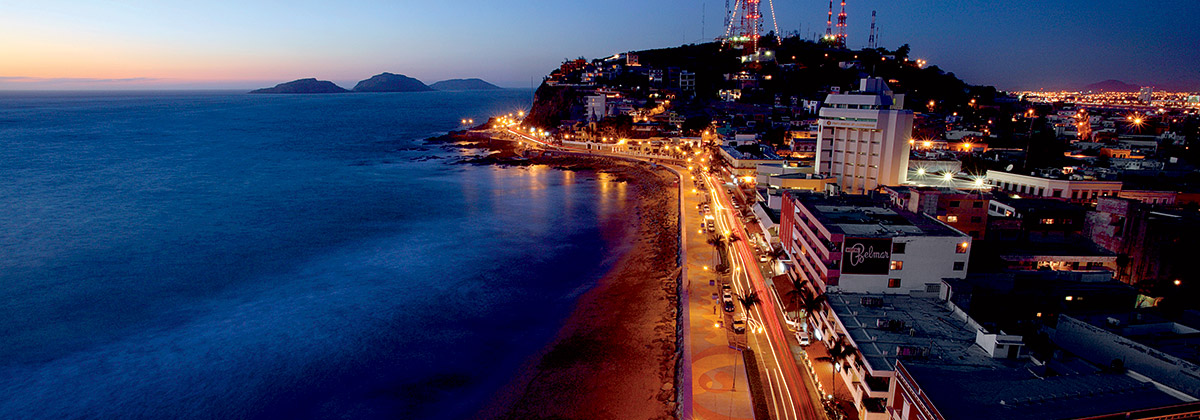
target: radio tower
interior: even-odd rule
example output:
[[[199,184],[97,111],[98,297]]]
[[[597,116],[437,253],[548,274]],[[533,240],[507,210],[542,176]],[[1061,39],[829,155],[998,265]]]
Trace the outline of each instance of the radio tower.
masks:
[[[872,11],[872,17],[870,29],[870,33],[868,43],[868,48],[872,49],[877,48],[876,42],[876,11]]]
[[[836,45],[843,48],[846,46],[846,18],[847,16],[845,10],[846,0],[841,0],[841,10],[838,16],[838,22],[837,24],[838,32],[836,36]]]
[[[725,40],[725,46],[732,44],[736,47],[745,49],[748,54],[756,53],[761,31],[761,15],[759,11],[760,0],[736,0],[734,7],[728,15]]]
[[[830,0],[829,5],[828,13],[827,26],[825,35],[825,39],[830,40],[833,38],[832,28],[833,22],[833,0]]]

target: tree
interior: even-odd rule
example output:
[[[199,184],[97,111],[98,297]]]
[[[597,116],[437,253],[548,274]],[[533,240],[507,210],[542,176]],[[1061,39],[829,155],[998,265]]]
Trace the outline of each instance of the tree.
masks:
[[[800,301],[804,298],[806,293],[804,288],[808,284],[808,280],[792,278],[791,280],[793,289],[788,292],[785,297],[788,297],[792,299],[794,311],[793,318],[798,319],[798,313],[801,309]],[[770,254],[772,254],[774,259],[775,250]]]
[[[744,309],[749,310],[751,307],[760,302],[757,292],[751,292],[744,295],[739,295],[738,299],[742,304]]]
[[[848,362],[855,357],[858,350],[851,345],[847,344],[844,337],[841,337],[829,350],[829,354],[832,361],[835,365],[843,362],[847,362],[842,364],[848,369]],[[836,372],[833,372],[831,378],[833,381],[833,390],[832,394],[836,396],[836,389],[837,383],[836,376]]]

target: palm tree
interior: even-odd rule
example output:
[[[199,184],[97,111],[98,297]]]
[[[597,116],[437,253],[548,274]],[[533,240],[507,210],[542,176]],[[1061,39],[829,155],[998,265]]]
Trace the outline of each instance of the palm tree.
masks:
[[[792,278],[791,280],[793,289],[786,293],[785,297],[791,297],[795,310],[793,312],[793,318],[798,319],[798,313],[801,308],[800,305],[800,300],[805,297],[804,287],[808,284],[808,280]]]
[[[748,311],[751,307],[760,302],[760,299],[756,292],[751,292],[744,295],[739,295],[738,299],[742,304],[744,309]]]
[[[840,337],[836,343],[829,349],[829,353],[831,361],[835,365],[840,362],[847,362],[853,358],[857,352],[857,349],[851,345],[847,344],[844,337]],[[831,370],[831,379],[833,383],[833,390],[832,395],[836,395],[836,387],[837,383],[836,376],[836,372]],[[849,369],[848,363],[845,363],[846,368]]]

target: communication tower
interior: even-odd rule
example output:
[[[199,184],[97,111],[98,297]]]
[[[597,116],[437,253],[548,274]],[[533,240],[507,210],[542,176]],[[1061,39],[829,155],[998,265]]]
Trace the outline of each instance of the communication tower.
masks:
[[[876,11],[872,11],[872,16],[870,29],[870,33],[867,47],[871,49],[877,48],[876,29]]]

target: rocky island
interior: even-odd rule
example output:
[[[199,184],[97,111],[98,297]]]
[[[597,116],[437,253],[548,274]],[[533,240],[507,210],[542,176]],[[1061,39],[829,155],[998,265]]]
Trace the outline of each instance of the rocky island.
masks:
[[[329,81],[324,81],[313,78],[307,78],[279,84],[273,87],[254,90],[249,93],[258,94],[308,94],[331,93],[346,93],[348,91]]]
[[[353,89],[354,92],[413,92],[430,91],[434,90],[417,79],[403,75],[385,72],[362,81],[358,82]]]
[[[437,82],[430,85],[432,89],[444,91],[456,91],[479,90],[498,90],[502,88],[478,78],[470,78],[468,79],[450,79]]]

